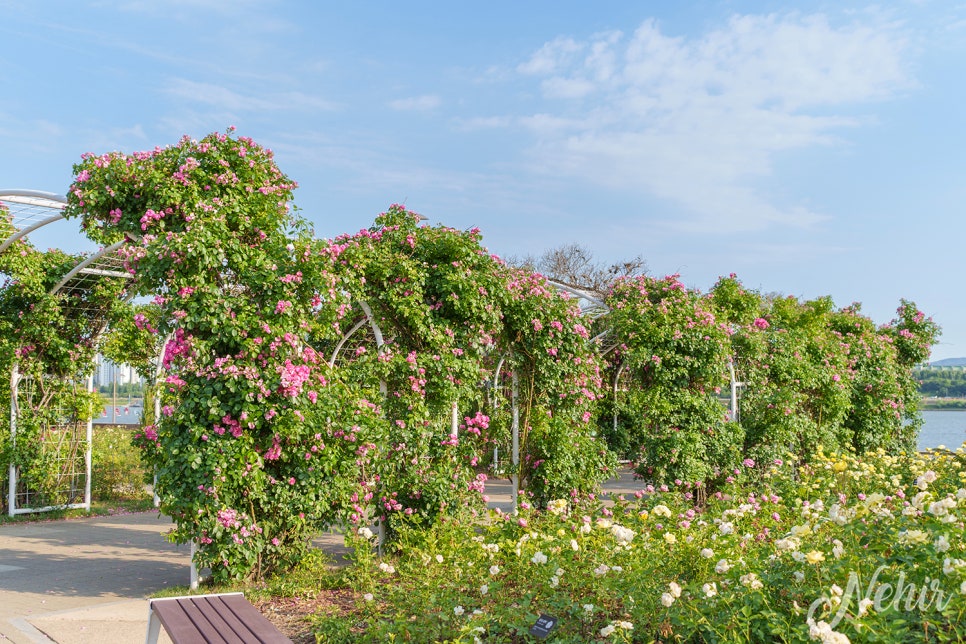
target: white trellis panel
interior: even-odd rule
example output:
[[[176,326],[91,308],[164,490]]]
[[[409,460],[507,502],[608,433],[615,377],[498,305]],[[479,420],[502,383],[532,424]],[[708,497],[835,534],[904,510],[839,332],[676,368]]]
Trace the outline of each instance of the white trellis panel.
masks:
[[[74,508],[90,509],[91,496],[92,421],[78,422],[66,413],[56,414],[60,420],[40,429],[44,451],[54,455],[57,474],[56,482],[46,495],[30,488],[25,475],[12,462],[9,466],[8,491],[8,515],[48,511],[53,509]],[[50,292],[65,294],[65,313],[88,319],[91,338],[96,338],[104,329],[106,312],[85,301],[84,295],[97,279],[108,277],[127,280],[131,277],[123,269],[123,261],[117,253],[120,243],[101,250],[82,261],[63,278]],[[63,196],[45,192],[25,190],[0,190],[0,204],[8,222],[14,229],[0,244],[0,253],[38,229],[63,219],[62,211],[68,200]],[[44,405],[44,401],[36,399],[37,384],[21,377],[18,366],[14,364],[11,373],[10,440],[15,447],[22,410],[31,405]],[[92,378],[87,378],[86,387],[90,392],[93,386]]]

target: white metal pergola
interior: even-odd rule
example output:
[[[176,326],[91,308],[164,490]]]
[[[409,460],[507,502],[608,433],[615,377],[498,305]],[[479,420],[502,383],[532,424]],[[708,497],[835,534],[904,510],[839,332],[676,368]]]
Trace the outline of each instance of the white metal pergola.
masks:
[[[9,464],[8,483],[8,515],[12,515],[68,508],[90,509],[91,495],[91,442],[93,437],[92,422],[75,423],[65,416],[65,423],[46,428],[44,441],[55,441],[58,453],[66,453],[59,466],[58,492],[64,496],[66,503],[48,504],[44,497],[25,484],[18,467],[13,463]],[[132,277],[123,267],[123,261],[117,251],[124,245],[123,241],[101,249],[81,261],[50,290],[50,294],[64,294],[66,315],[88,318],[90,325],[89,333],[95,338],[102,333],[106,325],[103,312],[84,300],[84,296],[99,279],[108,278],[128,281]],[[63,195],[31,190],[0,190],[0,201],[14,230],[0,245],[0,253],[6,252],[19,240],[27,238],[33,232],[62,220],[67,199]],[[10,440],[16,445],[18,423],[24,407],[32,404],[37,385],[20,373],[19,364],[15,362],[11,368],[10,391]],[[93,388],[93,377],[88,377],[84,385],[90,392]]]

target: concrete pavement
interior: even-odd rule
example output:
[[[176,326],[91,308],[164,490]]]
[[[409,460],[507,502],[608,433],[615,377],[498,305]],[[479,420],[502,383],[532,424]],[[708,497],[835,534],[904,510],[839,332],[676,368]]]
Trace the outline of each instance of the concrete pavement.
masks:
[[[166,541],[162,535],[172,526],[170,519],[149,513],[0,525],[0,638],[19,643],[58,642],[62,644],[86,642],[143,642],[147,618],[146,596],[167,587],[188,584],[189,546],[177,546]]]

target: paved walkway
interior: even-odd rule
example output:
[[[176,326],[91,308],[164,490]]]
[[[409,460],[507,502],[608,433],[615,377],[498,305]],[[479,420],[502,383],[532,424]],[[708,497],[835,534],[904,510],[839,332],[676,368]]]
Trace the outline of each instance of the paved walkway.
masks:
[[[0,525],[0,642],[78,644],[108,644],[144,641],[148,614],[147,596],[168,587],[189,585],[190,547],[171,544],[162,536],[172,525],[170,519],[148,512],[137,514]],[[487,488],[493,506],[506,510],[510,508],[510,485],[504,481],[491,481]],[[630,493],[639,488],[628,469],[619,478],[605,484],[605,490],[612,494]],[[322,541],[325,549],[340,550],[339,537],[328,535]],[[162,631],[160,642],[170,643]]]
[[[147,612],[145,597],[166,587],[188,584],[189,546],[176,546],[166,541],[162,535],[172,526],[170,519],[159,517],[156,512],[136,514],[4,525],[0,529],[0,638],[16,642],[129,642],[142,641],[145,635]],[[98,627],[107,623],[108,632]]]

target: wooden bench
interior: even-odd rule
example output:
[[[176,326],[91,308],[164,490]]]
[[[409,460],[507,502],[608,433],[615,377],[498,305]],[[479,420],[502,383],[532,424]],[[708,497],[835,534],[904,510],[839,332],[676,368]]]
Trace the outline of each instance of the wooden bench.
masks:
[[[243,592],[165,598],[150,600],[149,615],[146,644],[157,644],[162,624],[174,644],[292,644],[291,640],[282,633],[244,598]]]

